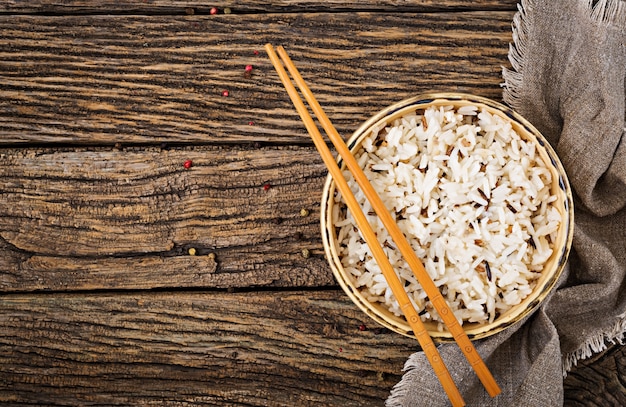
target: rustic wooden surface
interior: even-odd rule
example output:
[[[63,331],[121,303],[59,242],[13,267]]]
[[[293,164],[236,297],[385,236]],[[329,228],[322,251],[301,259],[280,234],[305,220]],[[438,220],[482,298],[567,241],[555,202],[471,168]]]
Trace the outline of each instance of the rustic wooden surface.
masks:
[[[296,143],[312,144],[262,48],[267,41],[283,43],[299,66],[340,132],[348,135],[367,117],[383,107],[409,96],[434,89],[477,93],[495,98],[500,97],[501,65],[505,63],[510,38],[512,12],[481,12],[417,13],[364,12],[169,16],[82,15],[74,16],[0,16],[0,67],[3,73],[3,97],[0,107],[5,114],[0,119],[1,143],[69,143],[73,144],[157,143],[162,142],[199,144],[269,142],[292,145]],[[244,69],[249,63],[255,67],[250,78],[244,78]],[[225,89],[231,95],[226,98],[221,96]]]
[[[221,13],[210,16],[208,4],[191,1],[87,1],[7,1],[0,5],[0,355],[0,404],[114,405],[181,404],[272,406],[381,406],[417,343],[374,326],[338,289],[322,253],[318,212],[325,170],[262,49],[264,42],[283,43],[342,134],[348,135],[376,110],[425,90],[464,91],[500,100],[501,66],[506,66],[515,2],[487,0],[323,2],[315,1],[241,1],[216,4]],[[626,393],[623,378],[626,355],[621,347],[615,347],[581,364],[565,380],[567,405],[625,405]],[[250,76],[243,73],[247,64],[255,66]],[[182,167],[186,160],[194,161],[190,169]]]

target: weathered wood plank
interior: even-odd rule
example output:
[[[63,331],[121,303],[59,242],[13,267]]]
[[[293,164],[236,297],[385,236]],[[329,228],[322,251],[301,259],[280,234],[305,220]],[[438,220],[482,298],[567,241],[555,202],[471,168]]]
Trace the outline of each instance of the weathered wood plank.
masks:
[[[395,11],[470,10],[515,10],[516,0],[414,0],[410,1],[400,0],[363,0],[359,1],[325,0],[274,0],[269,2],[256,0],[221,1],[210,4],[204,1],[190,0],[176,0],[172,1],[162,0],[133,0],[122,3],[112,0],[97,1],[93,0],[75,0],[62,2],[46,0],[28,1],[10,0],[1,2],[0,13],[56,13],[61,14],[84,13],[128,13],[209,14],[212,7],[216,7],[220,13],[224,13],[224,9],[228,8],[232,14],[287,11],[292,12],[339,10],[364,10]]]
[[[120,289],[141,289],[161,287],[323,286],[335,283],[323,256],[319,225],[319,204],[326,170],[313,147],[225,147],[163,148],[142,147],[115,149],[98,148],[80,149],[3,149],[0,154],[0,291]],[[312,255],[306,259],[301,253],[305,247]],[[183,163],[192,159],[193,167],[185,169]],[[188,255],[189,247],[198,251],[196,256]],[[310,212],[305,217],[301,213],[302,208]]]
[[[513,12],[469,12],[462,13],[326,13],[232,16],[76,16],[70,17],[0,16],[0,29],[0,143],[55,143],[92,144],[182,142],[195,143],[268,141],[279,143],[309,143],[309,139],[261,47],[268,41],[283,43],[341,133],[349,135],[370,115],[388,105],[421,92],[435,90],[462,91],[501,99],[501,66],[508,65],[507,56]],[[248,63],[255,67],[251,76],[245,78],[244,69]],[[231,93],[228,97],[221,96],[224,89]]]
[[[280,40],[289,50],[342,133],[347,135],[373,112],[397,100],[425,90],[460,90],[500,99],[500,65],[505,65],[515,1],[478,0],[325,2],[301,0],[220,2],[220,11],[229,6],[233,15],[208,16],[209,4],[193,1],[94,1],[7,1],[0,5],[0,138],[1,144],[64,143],[75,145],[126,143],[246,143],[248,147],[155,148],[3,149],[0,154],[0,291],[125,289],[328,286],[334,284],[321,252],[317,211],[324,171],[313,149],[253,148],[252,141],[308,145],[308,138],[263,54],[255,55],[265,42]],[[6,404],[145,404],[152,403],[228,405],[381,405],[415,343],[401,336],[357,330],[364,317],[339,291],[158,293],[128,291],[114,294],[2,294],[0,300],[0,402]],[[584,362],[565,379],[566,405],[626,405],[624,374],[626,351],[620,345]],[[504,12],[431,13],[432,10],[504,10]],[[180,166],[185,159],[193,159],[196,166],[185,172]],[[255,65],[252,77],[243,77],[244,65]],[[310,248],[314,256],[305,260],[299,250]],[[313,215],[300,218],[300,208],[307,207]],[[223,89],[231,91],[228,99],[220,96]]]
[[[381,405],[399,376],[405,359],[417,348],[414,341],[393,333],[382,333],[339,291],[256,292],[254,293],[197,292],[101,294],[7,295],[0,297],[0,402],[54,405],[133,405],[153,403],[224,405],[277,406],[309,405],[342,406]],[[624,347],[617,346],[581,364],[565,379],[566,406],[624,405],[624,370],[626,354]],[[358,329],[362,323],[369,327],[365,332]]]
[[[596,406],[626,406],[626,346],[615,344],[603,352],[596,355],[589,359],[580,361],[577,367],[570,372],[564,381],[565,393],[564,405],[573,407]]]
[[[153,403],[266,406],[381,406],[389,391],[398,379],[407,356],[416,349],[417,342],[394,333],[378,333],[372,329],[361,331],[358,326],[364,322],[362,313],[339,291],[299,291],[229,294],[216,292],[53,295],[24,296],[7,295],[0,298],[0,402],[41,403],[49,405],[144,405]]]

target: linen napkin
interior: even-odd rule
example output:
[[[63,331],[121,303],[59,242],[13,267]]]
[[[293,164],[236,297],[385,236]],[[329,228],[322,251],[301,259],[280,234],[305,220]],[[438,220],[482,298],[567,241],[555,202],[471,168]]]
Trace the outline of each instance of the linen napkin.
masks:
[[[620,0],[525,0],[520,3],[513,22],[513,40],[509,53],[512,69],[503,69],[504,100],[539,129],[555,149],[563,163],[574,191],[575,224],[573,246],[568,265],[557,287],[544,304],[532,316],[499,334],[474,343],[502,389],[502,393],[494,399],[489,397],[455,343],[442,345],[439,349],[468,406],[557,406],[563,404],[563,378],[576,362],[606,348],[608,343],[623,342],[626,330],[626,136],[625,116],[626,40],[626,1]],[[386,406],[446,406],[449,402],[423,353],[417,352],[408,358],[401,381],[391,390]]]

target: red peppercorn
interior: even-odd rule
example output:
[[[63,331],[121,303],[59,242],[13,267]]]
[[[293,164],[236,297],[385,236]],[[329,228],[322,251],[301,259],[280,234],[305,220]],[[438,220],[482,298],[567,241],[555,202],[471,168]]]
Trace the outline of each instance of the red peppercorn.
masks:
[[[257,50],[255,50],[253,51],[254,55],[259,55],[259,51]]]
[[[253,66],[250,64],[248,65],[246,65],[245,70],[247,72],[251,72],[253,70]]]
[[[223,90],[221,94],[224,97],[228,97],[229,95],[229,91],[227,90]]]
[[[339,352],[343,352],[343,349],[341,347],[337,350],[339,350]]]
[[[210,10],[210,14],[213,15],[217,14],[218,13],[218,9],[216,7],[212,7]]]
[[[365,324],[361,324],[359,327],[360,332],[361,331],[365,331],[367,330],[367,326]]]
[[[272,186],[268,183],[266,183],[263,187],[264,190],[266,191],[270,189],[271,187]]]
[[[251,126],[253,126],[255,123],[253,121],[249,121],[248,125],[249,124]]]
[[[192,160],[186,160],[183,165],[184,167],[184,168],[188,169],[192,167],[193,163]]]

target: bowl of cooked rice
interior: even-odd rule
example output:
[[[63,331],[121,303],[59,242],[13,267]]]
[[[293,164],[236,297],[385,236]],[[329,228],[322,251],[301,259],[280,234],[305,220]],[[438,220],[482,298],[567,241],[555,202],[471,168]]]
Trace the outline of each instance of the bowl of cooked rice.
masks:
[[[573,205],[571,189],[565,172],[556,154],[543,136],[526,120],[506,106],[485,98],[457,93],[438,93],[422,95],[402,101],[379,112],[361,126],[347,142],[352,153],[470,338],[479,339],[498,333],[533,312],[549,294],[562,273],[570,250],[573,232]],[[322,238],[327,259],[338,283],[357,306],[379,324],[401,334],[412,336],[412,332],[342,197],[330,175],[324,186],[321,209]],[[453,339],[391,238],[340,158],[340,166],[365,215],[430,334],[436,341],[449,341]]]

